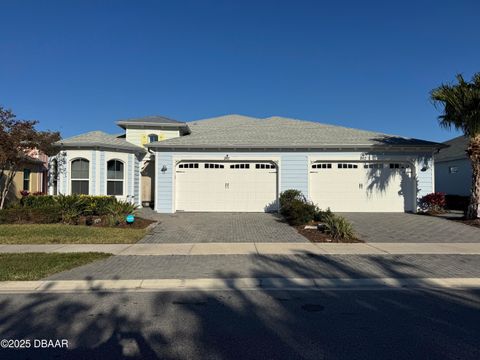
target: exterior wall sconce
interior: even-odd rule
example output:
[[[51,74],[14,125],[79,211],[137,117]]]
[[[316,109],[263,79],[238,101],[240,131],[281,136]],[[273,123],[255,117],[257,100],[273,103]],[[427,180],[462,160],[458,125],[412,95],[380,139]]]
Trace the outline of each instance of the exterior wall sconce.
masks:
[[[422,168],[421,167],[421,172],[424,172],[428,170],[429,168],[428,164],[424,164]]]
[[[163,165],[161,169],[161,172],[164,173],[167,171],[167,166],[165,165]]]
[[[224,160],[229,160],[230,158],[228,154],[226,156],[225,154]]]

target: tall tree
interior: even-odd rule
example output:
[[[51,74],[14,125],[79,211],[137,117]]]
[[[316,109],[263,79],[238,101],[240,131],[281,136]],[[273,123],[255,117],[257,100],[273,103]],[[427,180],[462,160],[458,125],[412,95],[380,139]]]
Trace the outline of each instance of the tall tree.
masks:
[[[54,154],[53,143],[60,139],[60,135],[58,132],[44,131],[38,131],[35,127],[38,123],[37,121],[19,120],[11,110],[8,110],[0,106],[0,209],[4,208],[6,199],[11,189],[14,178],[18,171],[28,159],[28,153],[36,149],[48,155]]]
[[[458,82],[457,84],[443,84],[431,92],[431,97],[436,107],[442,107],[442,113],[439,117],[439,122],[442,127],[450,129],[454,128],[463,132],[465,136],[469,138],[469,144],[467,149],[467,153],[470,159],[473,172],[470,203],[467,212],[467,218],[472,219],[479,217],[480,189],[480,73],[476,73],[470,82],[465,81],[462,75],[458,74],[456,77]]]

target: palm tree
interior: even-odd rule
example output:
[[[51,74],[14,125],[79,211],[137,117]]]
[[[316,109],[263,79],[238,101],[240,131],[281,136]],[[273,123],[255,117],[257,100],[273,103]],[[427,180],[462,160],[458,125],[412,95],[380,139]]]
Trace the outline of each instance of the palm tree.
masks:
[[[465,136],[469,138],[469,144],[467,149],[467,153],[471,161],[472,171],[472,185],[470,203],[467,210],[466,217],[471,220],[479,217],[480,189],[480,73],[476,73],[470,82],[466,82],[460,73],[456,77],[459,83],[453,85],[447,84],[443,84],[431,92],[431,98],[436,107],[441,106],[443,111],[439,118],[440,126],[450,129],[452,128],[462,131]]]

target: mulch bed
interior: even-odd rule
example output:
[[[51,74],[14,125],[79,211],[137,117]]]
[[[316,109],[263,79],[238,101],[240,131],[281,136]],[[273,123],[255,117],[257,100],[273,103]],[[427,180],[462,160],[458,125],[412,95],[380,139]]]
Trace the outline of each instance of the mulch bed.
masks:
[[[150,224],[155,223],[155,221],[141,218],[136,217],[134,223],[130,224],[124,223],[117,225],[116,228],[128,228],[139,229],[143,229],[147,228]]]
[[[131,224],[123,222],[113,227],[114,228],[122,228],[139,229],[143,229],[147,228],[150,224],[155,223],[155,221],[143,218],[135,217],[135,221]],[[78,225],[84,225],[96,227],[110,227],[106,222],[106,217],[91,217],[87,225],[87,217],[80,217]],[[99,222],[95,222],[94,220],[99,220]],[[89,222],[93,221],[93,223]]]
[[[301,235],[305,237],[312,242],[317,243],[362,243],[365,242],[359,239],[343,240],[338,240],[330,238],[328,235],[316,229],[305,229],[305,225],[293,226]],[[308,224],[311,225],[316,225],[314,224]]]

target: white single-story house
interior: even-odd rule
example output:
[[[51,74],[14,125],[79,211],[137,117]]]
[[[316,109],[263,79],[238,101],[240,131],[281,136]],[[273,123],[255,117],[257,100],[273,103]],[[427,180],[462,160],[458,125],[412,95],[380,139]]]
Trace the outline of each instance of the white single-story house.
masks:
[[[471,191],[472,181],[472,171],[471,162],[467,155],[466,151],[468,146],[468,139],[464,136],[460,136],[447,141],[443,143],[449,147],[440,150],[438,154],[435,157],[435,187],[437,191],[452,195],[469,196]]]
[[[139,205],[153,205],[156,212],[173,213],[181,211],[256,212],[277,210],[279,193],[288,189],[298,189],[321,208],[341,212],[393,212],[416,211],[418,198],[434,191],[434,169],[433,156],[444,144],[319,123],[280,117],[258,118],[236,115],[226,116],[188,122],[181,122],[159,116],[125,120],[116,123],[126,131],[120,135],[111,135],[98,131],[88,133],[63,140],[58,143],[60,152],[50,160],[53,167],[50,194],[80,193],[96,195],[113,195]]]

